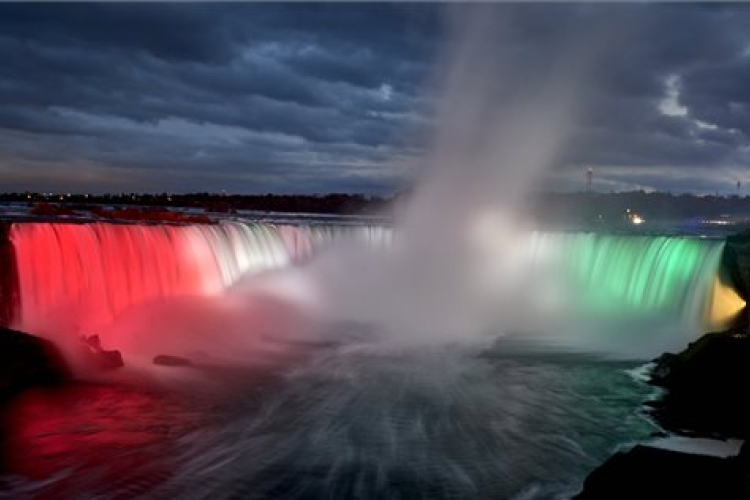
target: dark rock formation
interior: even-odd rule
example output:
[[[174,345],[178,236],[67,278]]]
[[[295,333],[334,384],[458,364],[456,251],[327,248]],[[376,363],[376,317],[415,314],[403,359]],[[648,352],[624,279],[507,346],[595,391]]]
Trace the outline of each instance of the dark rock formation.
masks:
[[[737,458],[722,458],[684,453],[638,445],[626,453],[617,453],[589,475],[584,484],[583,491],[574,498],[580,500],[622,498],[626,499],[649,498],[700,498],[745,499],[750,498],[750,483],[746,476],[747,467]]]
[[[6,222],[0,222],[0,325],[7,325],[11,324],[18,302],[18,295],[17,276],[15,262],[15,255],[13,247],[9,237],[10,224]]]
[[[153,363],[157,365],[170,366],[191,366],[192,364],[191,360],[183,357],[168,355],[158,355],[153,358]]]
[[[69,378],[70,372],[59,351],[54,344],[44,339],[21,332],[5,328],[0,328],[0,404],[4,400],[29,387],[58,383]]]
[[[116,369],[124,366],[123,358],[120,352],[116,350],[103,350],[97,353],[92,353],[88,358],[88,365],[92,367],[94,370],[105,371]]]
[[[660,400],[649,403],[653,410],[653,415],[663,427],[675,432],[713,436],[750,438],[750,407],[747,403],[748,385],[750,378],[750,338],[745,333],[731,332],[706,334],[679,354],[665,354],[655,360],[656,365],[652,373],[651,382],[667,389]]]
[[[82,342],[85,348],[85,359],[88,365],[95,370],[99,371],[103,371],[115,369],[123,367],[124,363],[121,353],[116,350],[106,350],[101,347],[100,339],[98,335],[91,335],[82,339]]]

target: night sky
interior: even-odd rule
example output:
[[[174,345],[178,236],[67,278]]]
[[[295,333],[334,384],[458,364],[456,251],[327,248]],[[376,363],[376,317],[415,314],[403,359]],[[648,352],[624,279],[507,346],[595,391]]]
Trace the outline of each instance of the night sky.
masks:
[[[447,44],[445,6],[422,4],[132,4],[0,4],[0,191],[149,192],[225,191],[236,193],[302,193],[355,192],[385,195],[410,184],[436,123],[432,118],[441,58]],[[593,69],[585,85],[586,111],[571,118],[569,138],[549,187],[561,190],[583,189],[585,167],[593,167],[598,191],[641,189],[704,193],[734,193],[736,181],[750,182],[750,5],[516,5],[502,4],[494,7],[514,20],[502,44],[491,50],[514,52],[516,60],[545,61],[559,44],[556,26],[578,21],[577,31],[627,27]]]

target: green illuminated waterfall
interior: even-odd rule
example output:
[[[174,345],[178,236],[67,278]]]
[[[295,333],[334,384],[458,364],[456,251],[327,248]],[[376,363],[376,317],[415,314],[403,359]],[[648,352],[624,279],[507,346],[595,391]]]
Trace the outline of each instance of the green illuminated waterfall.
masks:
[[[539,262],[548,262],[565,285],[570,303],[586,316],[609,320],[626,319],[634,321],[668,323],[672,326],[697,330],[703,330],[714,327],[712,315],[719,276],[720,263],[725,245],[724,241],[699,238],[663,236],[623,236],[575,233],[536,233],[532,238],[533,259]]]

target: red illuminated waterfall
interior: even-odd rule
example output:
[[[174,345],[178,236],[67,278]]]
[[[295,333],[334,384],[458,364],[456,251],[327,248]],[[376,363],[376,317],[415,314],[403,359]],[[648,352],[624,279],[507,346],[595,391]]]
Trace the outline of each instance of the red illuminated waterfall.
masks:
[[[94,223],[90,224],[44,223],[13,223],[9,235],[15,255],[15,268],[20,306],[15,312],[14,324],[24,330],[42,334],[65,330],[83,334],[92,333],[132,306],[168,297],[217,294],[246,274],[284,266],[307,259],[322,247],[337,239],[354,237],[369,240],[388,240],[390,232],[382,227],[281,226],[270,224],[230,222],[191,226]]]
[[[175,296],[212,294],[219,292],[247,272],[286,265],[292,258],[274,227],[228,223],[223,224],[194,226],[30,223],[13,225],[10,236],[15,251],[20,303],[15,323],[26,330],[36,332],[65,325],[85,334],[92,327],[108,322],[131,306],[156,299]]]

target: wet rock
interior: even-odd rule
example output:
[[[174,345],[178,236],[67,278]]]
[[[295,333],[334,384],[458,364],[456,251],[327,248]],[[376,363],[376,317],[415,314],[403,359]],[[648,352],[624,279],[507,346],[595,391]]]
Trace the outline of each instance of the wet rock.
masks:
[[[106,350],[102,348],[99,335],[91,335],[81,339],[86,349],[86,360],[89,366],[96,370],[105,371],[120,368],[124,366],[123,358],[120,352],[116,350]]]
[[[654,365],[651,371],[649,383],[656,385],[664,386],[666,383],[672,368],[680,362],[678,355],[671,353],[664,353],[653,361]]]
[[[639,445],[624,453],[617,453],[589,475],[585,481],[583,490],[575,498],[579,500],[621,498],[727,498],[750,498],[750,485],[744,473],[747,469],[738,458],[723,458],[678,452]]]
[[[50,341],[12,329],[0,328],[0,402],[26,389],[34,386],[55,384],[70,378],[70,371],[57,347]]]
[[[153,363],[157,365],[168,366],[191,366],[192,362],[190,359],[182,357],[170,355],[158,355],[153,358]]]

